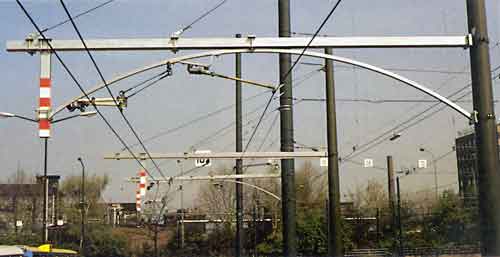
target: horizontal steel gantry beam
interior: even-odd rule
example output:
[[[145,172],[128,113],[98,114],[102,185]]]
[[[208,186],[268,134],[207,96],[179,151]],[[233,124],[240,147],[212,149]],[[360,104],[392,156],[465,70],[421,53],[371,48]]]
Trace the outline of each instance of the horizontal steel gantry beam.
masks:
[[[174,51],[183,50],[234,49],[251,49],[272,48],[289,49],[302,48],[306,47],[311,38],[309,37],[295,37],[289,38],[248,36],[245,38],[161,38],[139,39],[89,39],[85,41],[89,49],[93,51],[131,51],[170,50]],[[406,47],[461,47],[466,48],[472,46],[472,37],[469,35],[461,35],[459,36],[415,36],[403,37],[397,36],[375,37],[318,37],[314,39],[309,48],[383,48]],[[46,51],[50,49],[46,44],[42,44],[40,40],[29,38],[23,41],[7,41],[7,51],[12,52],[28,52],[33,53],[39,51]],[[80,40],[49,40],[55,51],[81,51],[86,50]]]
[[[281,178],[281,174],[277,173],[278,174],[242,174],[220,175],[216,175],[194,176],[181,176],[167,177],[164,179],[154,180],[160,183],[169,183],[172,181],[185,181],[208,180],[223,180],[246,179],[256,179],[277,178]],[[127,182],[136,183],[140,183],[140,177],[134,176],[126,179]]]
[[[327,152],[323,151],[314,151],[308,152],[245,152],[244,153],[238,152],[230,152],[208,153],[166,153],[156,154],[152,153],[151,156],[152,159],[257,159],[261,158],[274,159],[281,159],[304,158],[316,158],[327,157]],[[114,154],[105,156],[104,159],[120,160],[122,159],[126,160],[135,159],[133,155],[127,154],[116,153]],[[149,158],[145,153],[134,154],[138,159],[144,159]]]

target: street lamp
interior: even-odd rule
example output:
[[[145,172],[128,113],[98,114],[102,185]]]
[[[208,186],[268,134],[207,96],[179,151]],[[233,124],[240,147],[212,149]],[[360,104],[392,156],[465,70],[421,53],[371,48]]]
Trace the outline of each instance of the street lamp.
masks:
[[[0,112],[0,118],[17,118],[33,122],[37,122],[37,120],[36,120],[22,116],[11,113],[5,112]]]
[[[436,158],[434,154],[430,151],[429,150],[422,147],[418,149],[420,150],[418,151],[425,152],[429,153],[432,157],[433,161],[434,177],[435,188],[436,202],[436,204],[439,199],[438,186],[437,169],[436,162]]]
[[[44,243],[48,241],[48,228],[47,224],[48,216],[48,189],[47,168],[47,164],[48,142],[48,137],[44,137],[44,168],[43,172],[44,172],[43,178],[44,188],[44,203],[43,226],[43,241]],[[52,123],[56,123],[78,117],[91,117],[96,114],[95,110],[90,112],[83,112],[79,114],[66,117],[56,120],[51,120]],[[11,113],[5,112],[0,112],[0,118],[17,118],[36,123],[40,121],[37,119],[33,119],[19,115]]]
[[[81,157],[77,157],[79,158],[77,159],[80,163],[82,167],[81,191],[80,193],[81,197],[80,208],[81,206],[81,231],[80,248],[80,252],[82,257],[86,255],[84,254],[85,246],[84,248],[85,232],[85,211],[86,213],[85,206],[86,208],[85,199],[85,166],[83,162]]]

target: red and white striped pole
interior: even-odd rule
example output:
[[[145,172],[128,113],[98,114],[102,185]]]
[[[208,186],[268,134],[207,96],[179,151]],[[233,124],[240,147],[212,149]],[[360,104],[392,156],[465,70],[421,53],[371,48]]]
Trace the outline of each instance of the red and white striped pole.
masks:
[[[139,172],[140,180],[139,186],[140,192],[141,197],[145,197],[146,193],[146,174],[145,170],[142,170]]]
[[[49,138],[51,134],[50,131],[50,122],[49,118],[51,109],[51,52],[45,51],[40,53],[41,61],[40,65],[39,100],[38,116],[39,124],[39,138]]]
[[[136,210],[137,212],[141,212],[141,197],[140,192],[138,189],[136,192]]]
[[[50,123],[51,101],[51,51],[42,51],[40,54],[40,70],[39,93],[39,106],[37,111],[39,124],[39,137],[43,139],[45,144],[44,157],[44,203],[43,226],[43,241],[44,243],[48,242],[48,208],[48,190],[47,167],[47,152],[48,138],[50,138]],[[46,44],[46,42],[42,40],[41,44]]]

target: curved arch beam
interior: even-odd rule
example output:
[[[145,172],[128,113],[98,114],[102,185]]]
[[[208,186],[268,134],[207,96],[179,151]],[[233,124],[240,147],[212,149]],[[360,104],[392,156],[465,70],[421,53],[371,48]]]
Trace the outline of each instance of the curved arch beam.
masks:
[[[445,97],[414,81],[390,71],[365,63],[342,57],[311,51],[307,51],[302,55],[306,56],[332,60],[343,63],[352,65],[375,72],[390,78],[394,79],[410,86],[440,101],[453,109],[468,119],[471,119],[471,114],[466,110]],[[108,80],[108,85],[112,85],[122,80],[140,73],[163,66],[170,64],[175,64],[180,62],[199,58],[232,54],[239,53],[280,53],[298,55],[302,54],[302,50],[284,49],[256,49],[252,50],[242,49],[236,49],[232,50],[221,50],[211,51],[171,58],[161,62],[150,65],[116,77],[109,81]],[[49,118],[51,118],[66,107],[69,104],[86,96],[82,93],[81,95],[72,99],[54,110]],[[88,95],[93,93],[105,87],[106,86],[102,83],[87,92]]]
[[[226,182],[230,182],[238,184],[242,184],[242,185],[251,187],[268,195],[278,200],[279,201],[281,201],[281,198],[277,195],[267,190],[252,184],[240,181],[227,179],[224,179],[219,181]]]

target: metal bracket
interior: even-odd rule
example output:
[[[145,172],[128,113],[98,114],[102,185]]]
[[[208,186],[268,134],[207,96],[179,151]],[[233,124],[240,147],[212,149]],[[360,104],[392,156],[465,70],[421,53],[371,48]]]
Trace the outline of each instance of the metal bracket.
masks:
[[[254,41],[256,37],[255,35],[247,35],[247,40],[248,40],[250,45],[249,48],[251,50],[253,50],[254,49],[253,44]]]
[[[479,113],[475,110],[471,113],[470,122],[469,120],[469,125],[473,125],[478,123],[479,119],[479,117],[478,119]]]
[[[179,34],[175,33],[174,34],[170,36],[170,41],[172,42],[172,46],[173,48],[171,50],[174,54],[178,52],[177,48],[176,47],[177,40],[179,39]]]
[[[39,120],[44,119],[49,119],[51,110],[50,108],[46,108],[42,109],[41,108],[37,108],[36,111],[37,115],[37,119]]]
[[[466,49],[472,46],[473,46],[474,41],[473,36],[472,34],[467,34],[466,38],[467,46],[464,46],[464,49]]]
[[[119,109],[122,109],[128,106],[128,99],[124,94],[123,92],[120,92],[119,96],[115,99],[111,98],[98,98],[92,97],[91,96],[90,101],[86,98],[81,98],[67,105],[66,108],[71,112],[72,112],[77,109],[81,111],[82,112],[84,112],[87,107],[94,104],[97,106],[117,106],[116,104],[118,104]]]
[[[283,111],[287,110],[291,110],[291,105],[282,105],[277,109],[281,111],[283,110]]]

